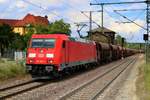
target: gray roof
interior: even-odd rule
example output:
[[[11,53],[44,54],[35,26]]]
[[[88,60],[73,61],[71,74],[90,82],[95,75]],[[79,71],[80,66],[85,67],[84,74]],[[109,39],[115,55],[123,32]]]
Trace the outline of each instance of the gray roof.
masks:
[[[102,29],[103,28],[97,28],[90,31],[93,33],[96,32],[102,32]],[[105,28],[103,30],[105,32],[110,32],[115,34],[116,32],[113,31],[109,29]]]

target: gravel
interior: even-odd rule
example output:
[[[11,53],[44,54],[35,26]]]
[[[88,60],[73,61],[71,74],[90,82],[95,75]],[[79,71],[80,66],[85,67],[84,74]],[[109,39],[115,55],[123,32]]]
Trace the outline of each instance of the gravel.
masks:
[[[107,87],[107,90],[103,91],[105,92],[99,96],[98,100],[139,100],[139,99],[136,94],[136,80],[138,76],[138,68],[141,63],[143,63],[143,55],[139,55],[138,61],[136,61],[136,62],[132,67],[128,67],[125,72],[118,77],[116,81],[112,82],[114,83],[110,85],[108,89]]]
[[[9,99],[13,100],[56,100],[60,98],[62,96],[69,91],[70,91],[82,84],[83,84],[89,80],[95,77],[100,74],[101,74],[105,71],[110,69],[117,63],[119,63],[123,60],[119,60],[119,61],[111,63],[107,65],[99,67],[95,69],[82,73],[78,75],[73,76],[68,78],[66,78],[60,81],[52,82],[49,84],[33,90],[16,96],[12,98]]]
[[[26,82],[33,79],[31,77],[30,75],[25,75],[27,76],[21,77],[13,78],[3,81],[0,82],[0,89],[12,86],[22,83]]]
[[[94,96],[98,93],[100,92],[98,91],[102,91],[105,86],[109,84],[109,82],[117,76],[118,76],[119,73],[125,68],[126,68],[126,64],[127,65],[126,63],[123,64],[121,64],[123,65],[116,68],[110,72],[106,74],[102,77],[99,78],[94,81],[92,81],[92,83],[87,85],[83,88],[76,92],[70,96],[64,99],[67,100],[80,100],[78,99],[87,100],[92,100]]]
[[[117,63],[119,63],[124,60],[120,60],[116,62],[115,62],[99,67],[92,70],[81,73],[76,75],[72,75],[71,77],[65,78],[63,80],[57,81],[53,81],[49,84],[33,90],[16,96],[9,99],[7,100],[56,100],[58,99],[65,94],[70,91],[74,89],[83,84],[89,80],[96,77],[97,76],[101,74],[105,71],[110,69]],[[119,85],[114,86],[117,87],[119,88],[113,89],[110,89],[107,93],[107,95],[109,95],[110,98],[107,98],[105,99],[106,94],[102,94],[105,96],[100,96],[100,98],[105,98],[101,100],[123,100],[121,99],[115,99],[117,98],[114,94],[118,95],[119,91],[117,90],[121,89],[119,87],[122,87],[123,85],[122,81],[126,81],[125,80],[129,74],[131,70],[131,68],[135,68],[133,67],[129,67],[127,70],[128,73],[125,73],[125,75],[120,75],[123,76],[119,81],[113,83],[118,83]],[[108,94],[111,94],[113,95],[111,99],[111,97],[112,96]],[[4,85],[0,87],[4,87],[6,85]],[[12,83],[13,84],[16,82]],[[11,84],[7,85],[8,86]],[[110,91],[113,90],[112,92]],[[128,99],[131,100],[133,99]],[[121,95],[120,97],[122,97]]]

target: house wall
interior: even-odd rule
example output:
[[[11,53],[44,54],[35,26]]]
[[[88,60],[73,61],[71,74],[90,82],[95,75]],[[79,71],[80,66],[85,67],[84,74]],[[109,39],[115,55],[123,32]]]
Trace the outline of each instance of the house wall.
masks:
[[[25,34],[25,28],[23,27],[14,27],[13,31],[16,33],[20,33],[18,34],[23,35]]]
[[[109,43],[109,41],[108,37],[105,36],[99,33],[95,33],[91,35],[90,34],[89,39],[94,40],[98,42]]]

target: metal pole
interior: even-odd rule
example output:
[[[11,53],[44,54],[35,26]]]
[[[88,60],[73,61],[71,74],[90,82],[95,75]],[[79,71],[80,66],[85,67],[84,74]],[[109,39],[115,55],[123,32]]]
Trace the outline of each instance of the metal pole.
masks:
[[[145,44],[146,42],[146,46],[145,55],[146,57],[146,65],[148,62],[148,47],[149,35],[149,26],[150,16],[149,13],[150,13],[149,9],[150,11],[149,6],[149,0],[147,0],[147,10],[146,14],[147,12],[146,18],[147,26],[147,30],[148,40],[146,40]]]
[[[104,5],[102,3],[101,7],[102,11],[101,16],[101,22],[102,30],[102,34],[104,34],[104,30],[103,23],[104,19],[103,21],[103,12],[104,8],[103,10]]]
[[[145,41],[145,55],[146,65],[147,63],[147,41]]]
[[[147,23],[147,34],[149,34],[149,26],[148,28],[149,24],[148,26],[149,22],[149,18],[148,15],[149,11],[148,2],[147,5],[147,12],[145,13],[147,13],[146,17]]]
[[[90,28],[89,26],[89,32],[91,32],[92,28],[92,11],[90,11],[90,17],[89,24]]]

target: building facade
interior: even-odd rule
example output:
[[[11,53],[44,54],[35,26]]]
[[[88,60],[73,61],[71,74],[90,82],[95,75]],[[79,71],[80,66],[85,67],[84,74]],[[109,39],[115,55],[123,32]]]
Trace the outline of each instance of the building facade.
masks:
[[[30,25],[40,25],[47,26],[49,23],[47,16],[43,17],[39,16],[35,16],[31,14],[27,14],[24,18],[20,20],[19,18],[19,20],[13,19],[0,19],[0,24],[7,24],[12,27],[14,32],[17,33],[21,34],[22,35],[26,34],[27,30],[26,32],[26,28]]]
[[[114,44],[115,42],[115,36],[116,32],[113,31],[106,28],[103,29],[103,34],[102,32],[102,28],[97,28],[95,29],[94,29],[90,32],[88,32],[88,38],[92,40],[94,40],[98,42],[101,42]]]

